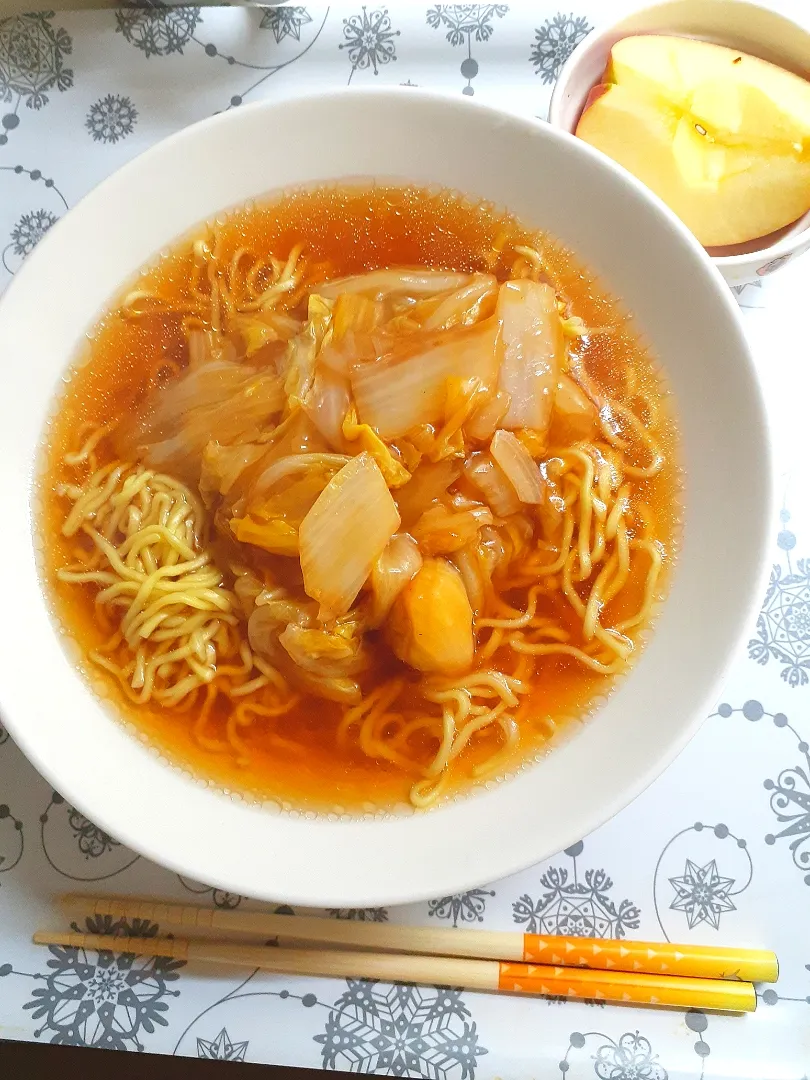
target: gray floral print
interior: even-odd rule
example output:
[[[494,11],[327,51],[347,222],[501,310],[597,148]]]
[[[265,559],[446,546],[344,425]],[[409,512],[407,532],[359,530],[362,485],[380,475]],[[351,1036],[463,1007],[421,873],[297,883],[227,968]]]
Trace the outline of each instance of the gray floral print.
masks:
[[[92,105],[85,120],[85,127],[95,141],[113,144],[126,137],[132,133],[139,113],[128,96],[107,94]]]

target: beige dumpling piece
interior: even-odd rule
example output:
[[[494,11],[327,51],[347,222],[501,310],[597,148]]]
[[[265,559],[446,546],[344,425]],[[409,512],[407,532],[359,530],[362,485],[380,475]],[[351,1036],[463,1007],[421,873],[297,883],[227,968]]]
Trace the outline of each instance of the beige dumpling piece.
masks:
[[[386,624],[386,637],[395,654],[404,662],[419,671],[451,675],[462,674],[472,666],[475,648],[473,629],[473,613],[460,575],[449,562],[441,558],[429,558],[424,561],[420,570],[400,594],[394,604]]]

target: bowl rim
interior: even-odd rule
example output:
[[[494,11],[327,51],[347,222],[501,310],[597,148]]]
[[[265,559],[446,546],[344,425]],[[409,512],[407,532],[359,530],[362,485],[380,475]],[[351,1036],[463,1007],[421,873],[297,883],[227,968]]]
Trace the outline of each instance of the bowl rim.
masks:
[[[743,633],[758,607],[769,565],[767,555],[774,496],[771,443],[761,385],[743,330],[739,309],[702,247],[669,208],[634,177],[570,134],[527,117],[482,102],[418,88],[385,87],[314,92],[285,99],[284,108],[350,101],[388,104],[398,101],[420,101],[433,108],[475,112],[495,125],[512,125],[525,136],[567,143],[574,152],[644,202],[661,220],[661,228],[675,233],[675,242],[688,249],[705,270],[706,283],[713,282],[714,301],[735,338],[733,345],[744,368],[751,405],[758,421],[759,447],[765,462],[759,478],[764,502],[757,516],[756,563],[759,572],[740,584],[736,602],[739,630],[724,637],[713,673],[701,691],[702,707],[690,709],[690,719],[657,745],[655,754],[634,778],[589,814],[588,833],[606,822],[654,782],[697,732],[736,652]],[[506,860],[492,845],[486,865],[456,871],[430,887],[381,883],[361,893],[345,886],[328,894],[311,886],[275,887],[271,893],[248,878],[219,877],[217,868],[200,867],[199,861],[174,851],[165,852],[156,837],[140,833],[133,817],[124,814],[125,822],[116,821],[110,832],[133,850],[178,873],[257,898],[283,900],[296,905],[350,907],[416,902],[447,891],[456,892],[515,873],[554,853],[524,845],[519,856]],[[44,268],[65,227],[65,221],[84,205],[102,201],[115,187],[176,148],[234,122],[234,117],[270,113],[279,103],[267,99],[240,108],[236,113],[210,116],[165,138],[115,172],[84,197],[48,234],[34,251],[0,300],[0,337],[2,341],[6,314],[22,284]],[[8,727],[17,743],[35,766],[72,804],[81,808],[88,804],[70,776],[64,777],[42,757],[28,736],[24,720],[11,709]],[[558,851],[582,837],[577,822],[560,831]],[[122,815],[94,805],[89,816],[106,829],[105,821]],[[94,695],[80,673],[73,669],[73,678],[82,685],[88,702]],[[393,836],[397,819],[387,819]],[[5,684],[0,682],[0,698],[6,699]],[[180,230],[167,243],[175,243],[182,234]],[[434,813],[451,813],[443,808]],[[430,813],[413,817],[430,818]]]
[[[548,123],[556,129],[573,135],[573,131],[561,123],[557,114],[565,90],[582,59],[590,51],[597,51],[605,38],[612,38],[624,20],[643,16],[647,12],[667,6],[667,0],[661,0],[657,4],[647,4],[624,12],[619,19],[609,22],[601,22],[577,44],[562,66],[553,88],[549,106]],[[793,253],[804,244],[810,242],[807,235],[810,230],[810,211],[804,215],[805,221],[804,227],[778,240],[768,247],[731,255],[713,255],[706,251],[707,255],[718,269],[732,270],[768,262]],[[741,10],[748,8],[756,10],[787,24],[792,31],[805,37],[810,45],[810,33],[806,28],[782,12],[751,0],[734,0],[735,8]],[[634,34],[641,33],[635,29]]]

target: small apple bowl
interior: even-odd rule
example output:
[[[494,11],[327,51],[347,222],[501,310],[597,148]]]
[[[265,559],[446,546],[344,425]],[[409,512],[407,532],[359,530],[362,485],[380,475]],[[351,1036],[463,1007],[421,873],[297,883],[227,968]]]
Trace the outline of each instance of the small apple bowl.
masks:
[[[600,82],[614,44],[628,35],[651,33],[693,37],[743,51],[805,78],[810,70],[810,33],[793,21],[762,6],[742,0],[669,0],[641,9],[588,35],[573,51],[560,72],[550,100],[549,123],[573,134],[591,88]],[[810,211],[796,221],[773,233],[738,245],[705,249],[729,286],[739,286],[756,281],[782,267],[810,248],[810,216]]]

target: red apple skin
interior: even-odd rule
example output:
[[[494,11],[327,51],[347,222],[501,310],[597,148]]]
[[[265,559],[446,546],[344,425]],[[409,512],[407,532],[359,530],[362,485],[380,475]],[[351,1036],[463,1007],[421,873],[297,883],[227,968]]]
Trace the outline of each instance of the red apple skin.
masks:
[[[598,99],[609,91],[612,84],[606,83],[600,83],[593,86],[589,92],[584,103],[577,122],[577,127],[583,115]],[[575,128],[574,134],[577,133]]]
[[[612,84],[608,83],[598,83],[591,88],[585,101],[583,108],[583,112],[589,108],[598,99],[609,91]]]

